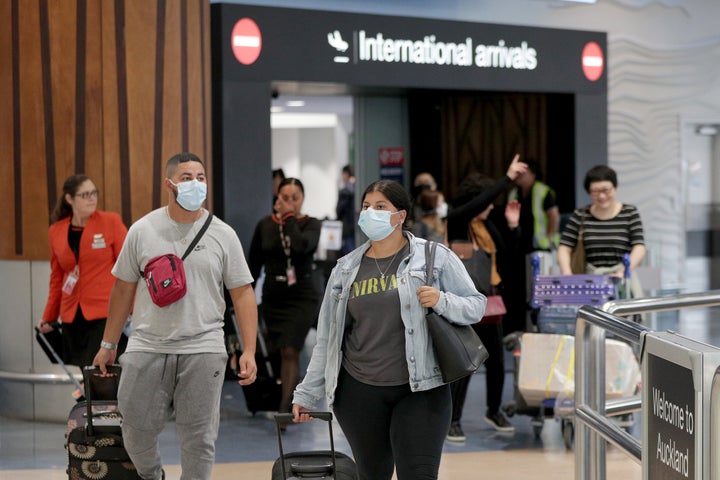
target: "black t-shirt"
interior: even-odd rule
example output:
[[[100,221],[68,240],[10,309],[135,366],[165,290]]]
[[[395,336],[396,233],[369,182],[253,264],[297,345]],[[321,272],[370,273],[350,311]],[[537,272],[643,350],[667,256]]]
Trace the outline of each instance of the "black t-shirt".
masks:
[[[397,270],[400,263],[409,253],[408,243],[393,257],[373,259],[364,255],[352,287],[352,291],[348,303],[348,320],[344,338],[344,348],[343,367],[357,380],[372,385],[385,386],[402,385],[410,382],[405,352],[405,328],[400,315],[401,307],[397,287]]]
[[[84,229],[84,227],[73,226],[72,223],[69,227],[68,236],[68,240],[69,246],[75,255],[76,261],[79,261],[80,242]]]

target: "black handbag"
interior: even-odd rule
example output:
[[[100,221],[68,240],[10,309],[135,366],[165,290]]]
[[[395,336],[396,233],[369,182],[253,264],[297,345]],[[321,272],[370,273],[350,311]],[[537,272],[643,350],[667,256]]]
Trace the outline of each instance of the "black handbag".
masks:
[[[429,308],[426,319],[430,337],[432,341],[436,357],[441,370],[442,378],[445,383],[450,383],[473,373],[477,370],[488,357],[489,353],[476,333],[470,325],[457,325],[450,322]],[[434,263],[435,252],[437,245],[433,242],[426,242],[425,252],[426,256],[426,285],[432,286],[432,271]]]

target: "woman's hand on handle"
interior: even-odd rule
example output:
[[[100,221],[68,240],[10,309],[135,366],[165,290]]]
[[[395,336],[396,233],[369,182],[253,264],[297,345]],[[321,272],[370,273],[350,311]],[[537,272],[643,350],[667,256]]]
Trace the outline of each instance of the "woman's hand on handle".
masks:
[[[46,334],[52,331],[54,328],[53,324],[52,324],[41,319],[40,319],[36,325],[36,327],[41,333]]]
[[[292,408],[293,418],[293,423],[299,423],[306,422],[312,420],[312,417],[306,413],[311,411],[309,409],[298,404],[293,404]]]

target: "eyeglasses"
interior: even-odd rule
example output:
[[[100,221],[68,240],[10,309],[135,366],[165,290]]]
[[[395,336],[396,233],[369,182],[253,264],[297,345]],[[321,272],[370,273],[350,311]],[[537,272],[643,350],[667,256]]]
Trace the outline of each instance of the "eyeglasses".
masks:
[[[90,198],[97,198],[99,194],[99,192],[96,188],[95,190],[83,192],[81,193],[77,193],[73,196],[78,197],[79,197],[86,200]]]
[[[591,189],[589,190],[589,194],[594,197],[596,197],[602,194],[607,196],[607,195],[611,194],[614,189],[614,187],[604,187],[606,188]]]

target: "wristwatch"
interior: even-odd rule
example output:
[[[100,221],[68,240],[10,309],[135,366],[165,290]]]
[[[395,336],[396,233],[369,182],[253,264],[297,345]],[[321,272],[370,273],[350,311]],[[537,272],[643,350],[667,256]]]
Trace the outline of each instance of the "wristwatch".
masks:
[[[100,347],[103,348],[111,350],[116,350],[117,348],[117,344],[107,342],[103,340],[103,341],[100,342]]]

